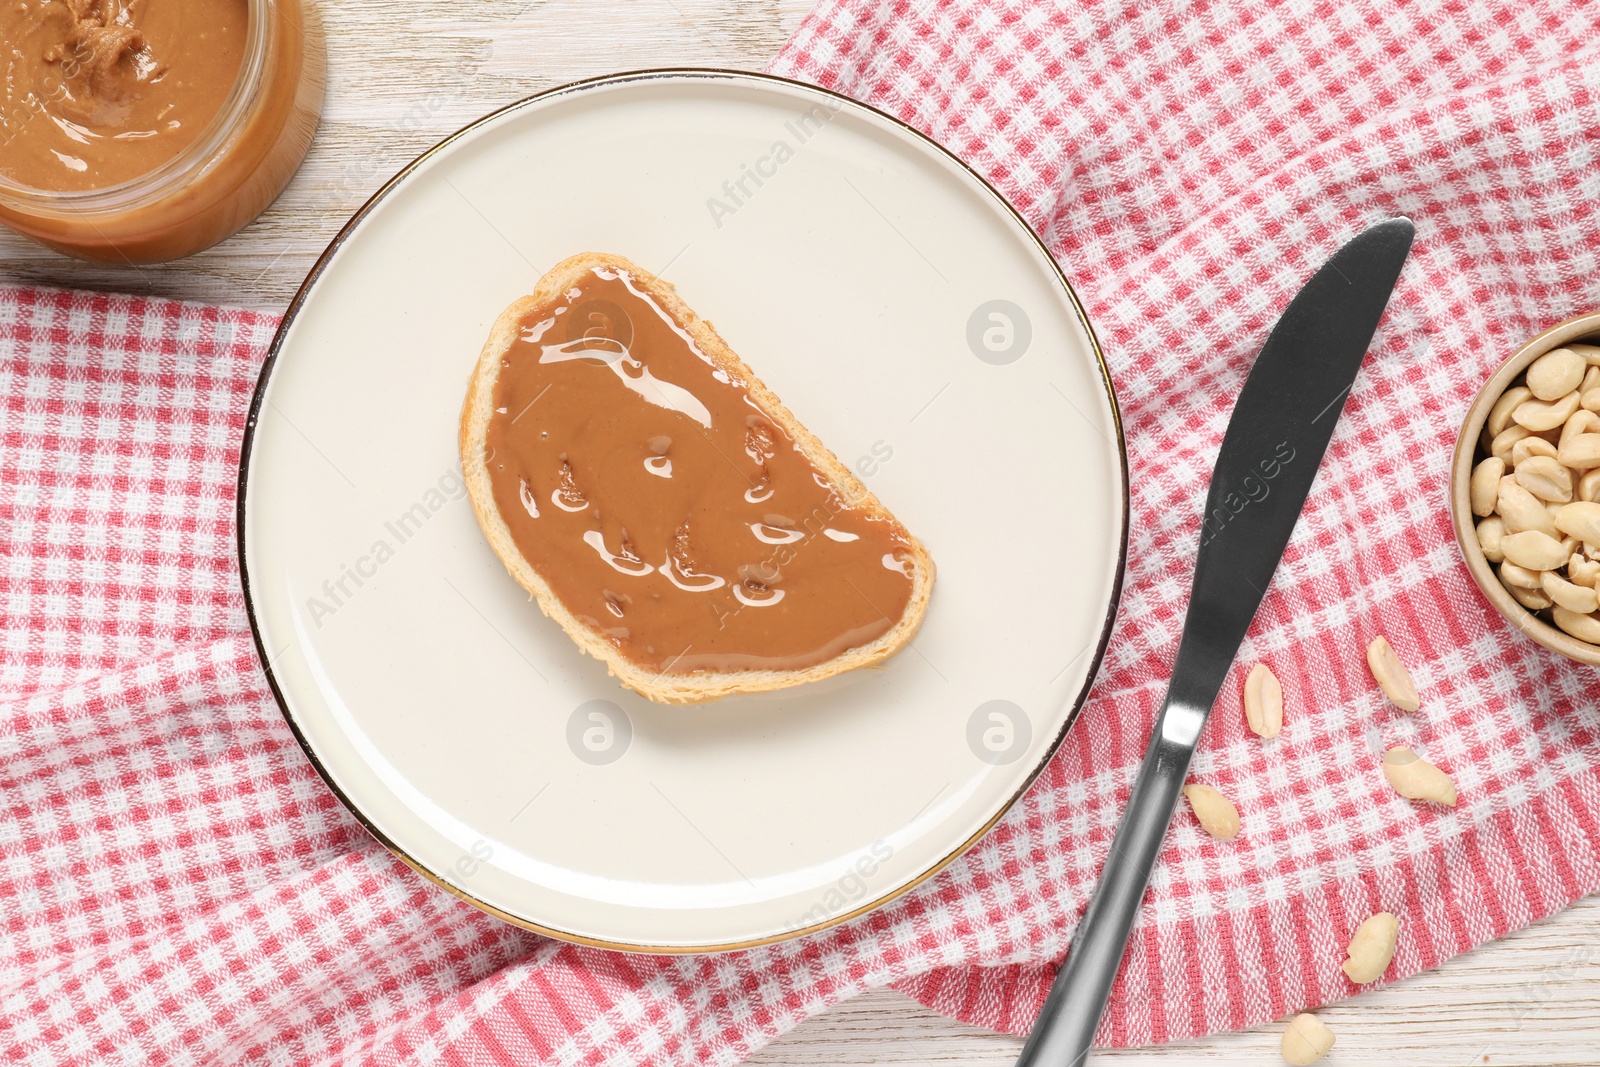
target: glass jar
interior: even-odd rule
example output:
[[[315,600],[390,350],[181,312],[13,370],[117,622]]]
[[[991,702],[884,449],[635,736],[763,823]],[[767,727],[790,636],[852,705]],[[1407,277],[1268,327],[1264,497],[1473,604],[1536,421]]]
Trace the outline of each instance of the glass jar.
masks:
[[[63,253],[85,259],[121,263],[148,263],[178,258],[205,249],[238,231],[261,213],[287,185],[308,150],[320,116],[325,84],[325,48],[320,20],[312,0],[247,0],[248,24],[239,74],[232,90],[200,136],[170,160],[137,177],[107,187],[78,191],[54,191],[27,187],[0,175],[0,223]]]

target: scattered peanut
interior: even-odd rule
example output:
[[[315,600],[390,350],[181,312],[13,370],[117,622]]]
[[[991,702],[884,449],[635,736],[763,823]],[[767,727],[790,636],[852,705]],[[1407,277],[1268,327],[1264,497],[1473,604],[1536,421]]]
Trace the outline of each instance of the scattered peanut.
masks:
[[[1541,500],[1565,503],[1571,500],[1574,486],[1571,472],[1553,455],[1531,455],[1515,466],[1514,475],[1520,485]]]
[[[1491,456],[1481,461],[1473,471],[1470,491],[1472,512],[1481,518],[1491,515],[1494,511],[1498,495],[1500,479],[1504,476],[1506,464],[1499,459]]]
[[[1408,799],[1426,800],[1452,807],[1456,805],[1458,795],[1450,777],[1434,765],[1423,759],[1408,747],[1396,747],[1388,750],[1383,759],[1383,770],[1390,784],[1399,795]]]
[[[1401,709],[1414,712],[1420,707],[1418,691],[1408,671],[1386,638],[1380,634],[1367,647],[1367,661],[1372,674],[1387,698]]]
[[[1509,587],[1515,587],[1525,589],[1541,589],[1543,585],[1542,576],[1544,572],[1531,570],[1507,561],[1501,563],[1498,570],[1499,575],[1503,583]]]
[[[1512,412],[1512,420],[1534,434],[1559,428],[1580,406],[1580,395],[1574,390],[1564,396],[1548,401],[1533,399],[1524,402]]]
[[[1486,429],[1492,437],[1497,436],[1511,425],[1511,413],[1524,402],[1532,398],[1532,391],[1525,386],[1518,385],[1508,389],[1492,408],[1486,422]]]
[[[1476,531],[1480,546],[1486,559],[1492,563],[1501,563],[1504,558],[1500,545],[1504,532],[1504,522],[1497,516],[1492,516],[1477,524]]]
[[[1561,429],[1558,439],[1558,452],[1568,447],[1573,438],[1584,434],[1600,432],[1600,416],[1588,410],[1581,410],[1573,415]],[[1594,368],[1599,375],[1600,368]]]
[[[1593,587],[1575,584],[1564,579],[1552,570],[1546,570],[1541,577],[1542,590],[1552,599],[1554,604],[1568,611],[1583,615],[1588,615],[1600,609],[1600,598]]]
[[[1574,553],[1569,560],[1567,567],[1568,579],[1579,585],[1600,588],[1600,564],[1578,553]]]
[[[1553,519],[1554,524],[1559,532],[1589,542],[1600,542],[1600,502],[1587,502],[1581,501],[1567,504],[1558,510]]]
[[[1569,442],[1558,451],[1559,462],[1578,471],[1587,471],[1600,467],[1600,433],[1583,433],[1573,436]]]
[[[1489,450],[1492,455],[1500,459],[1509,466],[1513,464],[1511,452],[1516,443],[1531,436],[1531,431],[1519,425],[1512,425],[1493,438]]]
[[[1600,501],[1600,470],[1591,470],[1580,477],[1576,494],[1577,500],[1589,502]]]
[[[1541,589],[1537,590],[1525,589],[1520,587],[1508,586],[1507,591],[1521,606],[1531,612],[1536,612],[1552,608],[1553,602]]]
[[[1318,1061],[1332,1049],[1336,1039],[1332,1031],[1316,1017],[1306,1012],[1289,1020],[1282,1042],[1282,1055],[1286,1062],[1297,1067],[1305,1067]]]
[[[1507,561],[1532,570],[1541,571],[1560,566],[1570,557],[1570,552],[1564,551],[1560,541],[1538,530],[1529,530],[1502,536],[1501,549]]]
[[[1385,911],[1374,914],[1358,927],[1347,948],[1348,959],[1341,966],[1352,982],[1363,984],[1375,981],[1383,975],[1396,952],[1400,922],[1394,914]]]
[[[1511,467],[1520,468],[1530,459],[1536,456],[1546,456],[1553,459],[1559,455],[1559,448],[1542,437],[1530,436],[1516,442],[1511,449]]]
[[[1571,343],[1565,347],[1583,356],[1591,366],[1600,366],[1600,346],[1583,343]]]
[[[1540,500],[1514,480],[1502,480],[1497,496],[1497,511],[1504,521],[1506,533],[1514,533],[1535,530],[1546,533],[1553,538],[1558,534],[1553,518]]]
[[[1586,360],[1580,355],[1566,348],[1557,348],[1537,358],[1528,368],[1526,375],[1526,384],[1536,399],[1543,401],[1554,401],[1577,389],[1581,383],[1587,368]]]
[[[1222,840],[1230,840],[1237,836],[1241,827],[1240,816],[1234,804],[1213,787],[1197,783],[1189,783],[1184,786],[1184,794],[1202,828],[1213,837]]]
[[[1556,605],[1553,609],[1553,618],[1558,627],[1570,635],[1588,643],[1600,644],[1600,619],[1591,614],[1584,614]]]
[[[1600,387],[1592,388],[1582,393],[1580,397],[1580,402],[1583,409],[1593,412],[1600,411]]]
[[[1243,698],[1247,720],[1251,731],[1263,738],[1275,738],[1282,732],[1284,705],[1281,685],[1271,670],[1264,664],[1258,662],[1251,670],[1244,685]]]

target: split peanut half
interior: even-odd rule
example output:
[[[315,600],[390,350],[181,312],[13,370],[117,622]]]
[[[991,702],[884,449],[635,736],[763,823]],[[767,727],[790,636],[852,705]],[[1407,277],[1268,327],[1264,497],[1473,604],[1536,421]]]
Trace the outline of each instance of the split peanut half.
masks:
[[[1397,949],[1399,919],[1390,912],[1378,912],[1367,919],[1358,927],[1347,948],[1347,959],[1341,967],[1353,983],[1364,984],[1376,981],[1387,969]]]
[[[1304,1013],[1294,1017],[1289,1021],[1282,1040],[1282,1056],[1287,1063],[1301,1067],[1315,1063],[1328,1053],[1335,1044],[1335,1034],[1314,1015]]]
[[[1236,807],[1230,800],[1213,787],[1197,783],[1189,783],[1184,786],[1184,794],[1202,828],[1213,837],[1222,840],[1230,840],[1237,836],[1241,827],[1241,820]]]
[[[1248,724],[1252,732],[1263,738],[1274,738],[1280,735],[1283,726],[1284,704],[1282,688],[1277,678],[1265,664],[1259,663],[1253,667],[1246,680],[1243,691],[1243,699]]]
[[[1410,799],[1428,801],[1451,807],[1457,804],[1457,793],[1454,783],[1447,774],[1415,753],[1411,748],[1401,746],[1388,749],[1383,758],[1383,771],[1392,788],[1401,796]]]
[[[1385,637],[1380,634],[1367,647],[1367,661],[1372,674],[1387,698],[1398,707],[1409,712],[1417,711],[1420,706],[1419,694],[1409,672]]]

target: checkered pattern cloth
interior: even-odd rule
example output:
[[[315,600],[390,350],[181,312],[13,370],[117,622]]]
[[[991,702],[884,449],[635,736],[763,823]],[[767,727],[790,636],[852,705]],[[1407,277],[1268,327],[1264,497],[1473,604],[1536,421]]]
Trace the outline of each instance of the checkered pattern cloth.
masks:
[[[1371,221],[1402,212],[1418,220],[1420,237],[1296,533],[1202,743],[1193,774],[1236,798],[1245,830],[1234,842],[1213,841],[1179,813],[1099,1037],[1134,1045],[1247,1026],[1357,992],[1338,966],[1354,926],[1380,908],[1402,917],[1393,981],[1541,917],[1600,886],[1600,723],[1593,675],[1510,632],[1475,591],[1452,543],[1445,497],[1453,430],[1489,368],[1531,333],[1598,300],[1600,82],[1595,11],[1577,3],[1133,0],[824,0],[773,66],[875,103],[927,131],[995,181],[1044,235],[1085,299],[1108,353],[1125,414],[1135,480],[1128,586],[1107,660],[1085,713],[1034,790],[968,855],[903,899],[837,930],[733,955],[675,958],[629,956],[547,941],[486,916],[433,887],[375,844],[317,778],[274,706],[247,635],[233,549],[233,487],[243,421],[272,317],[168,302],[0,287],[0,1059],[31,1064],[731,1064],[832,1002],[887,982],[956,1017],[1020,1033],[1028,1026],[1091,890],[1163,691],[1181,622],[1208,468],[1250,360],[1290,294],[1337,245]],[[1454,775],[1462,800],[1453,811],[1398,799],[1378,773],[1378,753],[1407,742]],[[1239,705],[1243,666],[1269,662],[1289,696],[1285,735],[1270,744],[1248,734]],[[1414,669],[1424,706],[1409,716],[1385,704],[1367,673],[1361,649],[1384,632]]]

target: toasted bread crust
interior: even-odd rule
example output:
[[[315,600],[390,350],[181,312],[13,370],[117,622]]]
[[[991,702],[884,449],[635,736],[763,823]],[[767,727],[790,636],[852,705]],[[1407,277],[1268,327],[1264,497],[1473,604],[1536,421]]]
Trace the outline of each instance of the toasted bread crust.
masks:
[[[908,532],[913,588],[905,612],[883,636],[823,662],[798,670],[749,670],[679,674],[655,673],[631,661],[597,631],[579,620],[557,597],[547,582],[519,551],[495,501],[485,457],[485,444],[502,356],[518,338],[521,321],[532,309],[552,302],[596,267],[625,271],[690,334],[707,357],[746,384],[748,395],[779,425],[850,506],[893,521],[893,515],[817,437],[808,430],[725,343],[711,325],[680,300],[673,286],[619,256],[584,252],[561,261],[540,279],[533,293],[512,303],[495,321],[471,377],[461,418],[459,441],[465,483],[474,512],[489,544],[515,580],[527,590],[545,615],[555,620],[584,652],[602,661],[621,684],[651,701],[668,704],[702,703],[731,695],[781,689],[883,662],[911,641],[926,614],[935,574],[934,564],[924,545]]]

